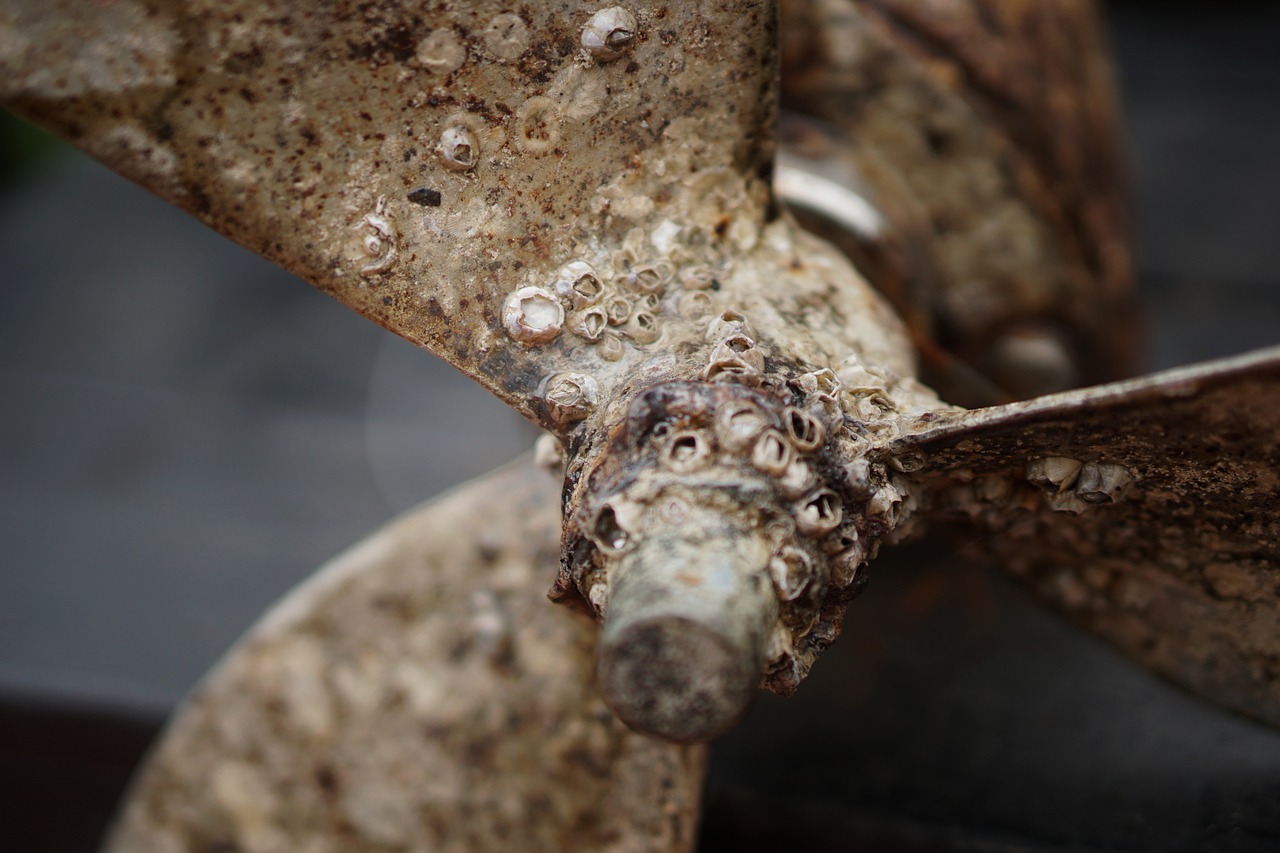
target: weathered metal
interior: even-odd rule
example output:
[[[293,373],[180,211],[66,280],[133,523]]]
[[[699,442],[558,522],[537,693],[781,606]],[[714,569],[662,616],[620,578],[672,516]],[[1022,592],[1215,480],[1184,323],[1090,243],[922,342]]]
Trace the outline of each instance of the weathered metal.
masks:
[[[776,620],[756,615],[770,639],[770,686],[791,691],[836,632],[840,613],[857,589],[855,567],[902,515],[864,509],[890,477],[883,468],[844,470],[900,412],[937,409],[937,398],[913,380],[911,349],[900,321],[839,253],[799,231],[771,199],[772,125],[776,104],[776,9],[763,2],[637,11],[642,28],[621,57],[603,62],[580,42],[597,10],[584,6],[514,17],[496,4],[443,9],[421,27],[423,58],[397,9],[271,12],[175,5],[158,14],[119,3],[103,13],[81,7],[25,12],[24,30],[44,40],[110,45],[120,20],[138,18],[143,46],[129,55],[129,75],[102,81],[82,55],[53,81],[9,50],[6,97],[17,107],[54,125],[82,146],[365,314],[450,360],[559,437],[568,449],[565,566],[556,592],[603,617],[620,559],[592,537],[598,508],[626,493],[640,515],[660,504],[668,487],[701,493],[705,502],[728,489],[741,495],[720,507],[728,524],[770,528],[771,558],[799,552],[815,576],[806,595],[787,600]],[[886,379],[855,431],[843,425],[840,366]],[[721,442],[710,430],[710,415],[731,403],[750,407],[746,437]],[[705,466],[676,464],[665,435],[698,429],[708,451]],[[794,513],[834,513],[834,524],[795,530]],[[179,34],[198,24],[203,36],[179,52]],[[438,207],[408,197],[424,187],[441,195]],[[710,737],[709,729],[654,732],[688,739]],[[126,136],[142,156],[128,160],[117,147]],[[433,52],[445,42],[456,47],[442,66]],[[664,473],[632,489],[641,468]],[[762,498],[739,499],[750,481]]]
[[[1000,532],[990,554],[1147,665],[1225,704],[1280,723],[1276,456],[1280,411],[1265,399],[1276,383],[1280,353],[969,413],[948,405],[915,377],[916,349],[957,394],[976,373],[994,381],[974,395],[1010,395],[1123,372],[1130,356],[1128,266],[1112,103],[1097,23],[1087,3],[928,4],[839,0],[784,3],[780,89],[777,10],[767,1],[520,9],[489,2],[414,10],[403,4],[83,4],[7,2],[0,12],[0,93],[8,103],[384,326],[449,360],[550,433],[541,455],[564,473],[560,565],[552,596],[603,621],[596,671],[605,702],[633,727],[679,743],[713,738],[740,717],[756,685],[789,694],[833,639],[877,549],[950,517]],[[291,621],[278,619],[233,658],[175,729],[134,802],[129,833],[148,809],[154,832],[212,832],[219,819],[239,841],[268,824],[320,840],[354,824],[323,796],[280,806],[280,822],[205,800],[210,812],[164,811],[166,777],[211,737],[217,709],[241,696],[256,715],[286,702],[254,661],[288,657],[314,617],[339,639],[360,608],[303,592]],[[595,772],[688,816],[692,795],[660,799],[678,764],[684,792],[696,790],[694,754],[657,746],[630,764],[620,731],[599,720],[599,735],[574,727],[563,753],[604,743]],[[481,595],[417,618],[431,637],[468,636],[463,611],[486,625],[517,606],[486,587],[470,551],[437,572]],[[905,324],[841,251],[807,234],[774,198],[774,124],[780,95],[789,110],[779,190],[908,310]],[[333,718],[318,743],[306,713],[290,725],[272,773],[283,780],[348,724]],[[574,634],[548,714],[564,720],[592,704]],[[518,676],[507,686],[479,661],[467,708],[515,708],[532,694]],[[501,731],[492,717],[459,715],[436,733],[455,759]],[[551,547],[545,526],[514,545],[508,569],[525,577]],[[204,770],[232,766],[232,806],[263,781],[216,749],[197,761]],[[486,808],[527,808],[538,786],[489,795],[485,780],[462,780]],[[261,761],[262,737],[287,719],[274,712],[224,734],[257,743],[237,761]],[[458,709],[452,692],[411,691],[407,720]],[[545,810],[547,839],[592,816],[596,801]],[[364,570],[371,589],[394,583],[403,567],[374,560]],[[498,844],[440,824],[437,844]],[[488,535],[471,529],[437,546],[446,555]],[[316,679],[279,662],[280,679],[301,690]],[[392,641],[390,621],[354,645]],[[522,753],[505,766],[513,776],[536,772]],[[374,735],[372,718],[351,716],[350,729]],[[684,817],[662,842],[689,837]],[[344,689],[327,674],[315,695]],[[432,786],[408,769],[397,780]]]
[[[666,745],[630,731],[610,714],[592,688],[592,651],[596,632],[588,619],[548,606],[542,594],[555,568],[559,516],[554,479],[524,460],[399,519],[339,557],[270,612],[188,700],[137,781],[108,849],[154,853],[228,848],[251,851],[398,850],[551,850],[663,851],[693,848],[706,755],[706,747]]]
[[[1094,4],[1077,0],[967,0],[958,3],[893,0],[783,0],[784,27],[782,101],[786,109],[827,122],[853,143],[840,152],[894,213],[892,241],[911,233],[914,258],[862,256],[862,270],[884,285],[915,330],[959,359],[959,366],[927,352],[922,365],[947,398],[970,406],[990,401],[990,393],[959,368],[968,364],[1004,390],[1006,400],[1129,375],[1135,365],[1136,342],[1123,161],[1118,144],[1118,116],[1104,29]]]
[[[1275,725],[1280,725],[1280,457],[1280,347],[1142,379],[1055,395],[999,408],[944,415],[908,428],[889,448],[899,466],[915,470],[913,480],[927,491],[925,515],[956,520],[1000,535],[985,540],[991,559],[1025,580],[1031,590],[1144,665],[1203,695]]]
[[[771,3],[746,0],[700,7],[637,7],[644,26],[621,57],[602,62],[581,43],[599,6],[578,3],[514,13],[502,2],[443,4],[428,13],[406,4],[202,3],[198,2],[30,3],[12,0],[3,6],[0,94],[10,104],[238,242],[281,265],[373,320],[450,361],[532,420],[561,435],[575,428],[552,411],[540,392],[549,376],[568,371],[591,373],[607,398],[618,377],[636,374],[649,353],[638,341],[665,330],[674,303],[665,274],[758,246],[768,210],[776,68],[776,11]],[[559,273],[577,262],[592,266],[603,290],[580,304],[553,307]],[[631,319],[600,329],[587,309],[617,299],[629,304]]]

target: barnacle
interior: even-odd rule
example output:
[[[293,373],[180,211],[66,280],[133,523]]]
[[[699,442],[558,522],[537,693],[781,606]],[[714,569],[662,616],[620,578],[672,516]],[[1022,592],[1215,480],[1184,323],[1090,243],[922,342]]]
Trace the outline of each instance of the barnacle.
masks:
[[[559,335],[565,319],[564,311],[553,294],[542,288],[530,286],[519,289],[508,297],[503,310],[503,319],[506,330],[515,340],[528,344],[538,344],[547,342]]]
[[[682,743],[714,737],[738,720],[758,685],[789,693],[832,639],[869,559],[929,517],[960,519],[1031,586],[1158,670],[1260,717],[1280,721],[1280,697],[1267,667],[1280,651],[1264,575],[1276,566],[1266,513],[1280,503],[1279,355],[1272,352],[1162,377],[962,413],[916,380],[911,342],[961,341],[956,353],[926,352],[945,365],[966,347],[1064,377],[1081,329],[1097,330],[1107,365],[1123,363],[1125,253],[1108,174],[1106,102],[1085,97],[1098,74],[1050,75],[1039,55],[994,53],[975,74],[962,37],[943,27],[926,39],[868,20],[858,3],[813,6],[817,24],[792,31],[789,54],[807,63],[786,95],[818,112],[841,168],[881,162],[890,179],[868,192],[875,221],[834,233],[869,279],[937,285],[900,321],[838,250],[807,235],[781,209],[772,184],[778,63],[774,4],[753,0],[643,8],[442,3],[416,11],[411,28],[377,3],[352,16],[308,10],[306,28],[286,14],[265,17],[234,2],[215,11],[124,0],[110,4],[56,4],[58,16],[19,15],[0,77],[0,94],[210,223],[464,371],[552,434],[564,454],[562,550],[554,595],[603,619],[596,666],[604,700],[634,727]],[[441,646],[474,658],[487,674],[516,669],[520,652],[499,594],[481,588],[449,605],[467,614]],[[545,530],[530,544],[514,507],[494,523],[469,505],[485,534],[526,548],[489,578],[498,584],[555,549]],[[543,732],[611,745],[604,765],[615,770],[621,734],[551,702]],[[1053,132],[1075,122],[1080,157],[1033,156],[1044,129],[1002,124],[1043,112],[1054,104]],[[1056,349],[1007,337],[1022,313],[1069,326]],[[904,239],[912,216],[893,209],[895,191],[929,228],[947,222],[947,253]],[[451,691],[412,683],[392,690],[413,713],[440,712]],[[1024,32],[1057,32],[1072,21],[1054,4],[1028,4]],[[938,119],[899,145],[902,104],[928,103]],[[477,714],[452,712],[442,732],[502,720],[505,698]],[[1005,65],[1069,91],[996,86]],[[1122,584],[1098,561],[1097,542],[1133,565]],[[386,829],[363,812],[326,823],[375,834]],[[862,75],[881,83],[858,87],[857,110],[832,95]],[[1165,536],[1169,505],[1200,535]],[[211,789],[242,791],[243,767],[235,764]],[[981,78],[990,111],[956,90]],[[979,217],[942,196],[959,186]],[[42,65],[72,51],[80,57],[51,74]],[[486,545],[475,531],[449,530],[452,539]],[[1089,43],[1084,25],[1057,41]],[[298,56],[324,57],[299,74]],[[1162,614],[1187,618],[1170,632]],[[1094,282],[1085,295],[1062,283]]]
[[[475,135],[471,129],[464,125],[458,124],[447,127],[441,132],[437,148],[441,160],[448,168],[459,171],[472,170],[476,165],[479,155],[478,143]]]
[[[610,61],[619,57],[632,45],[637,35],[638,27],[635,16],[623,7],[614,6],[599,11],[591,16],[581,34],[581,45],[598,61]]]

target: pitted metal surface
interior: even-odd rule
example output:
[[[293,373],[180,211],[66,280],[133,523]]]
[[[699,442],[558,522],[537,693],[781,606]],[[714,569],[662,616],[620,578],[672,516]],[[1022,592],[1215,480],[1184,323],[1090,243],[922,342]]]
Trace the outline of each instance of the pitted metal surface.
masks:
[[[281,602],[189,699],[137,782],[108,849],[120,853],[159,853],[224,847],[244,851],[545,850],[671,851],[693,849],[706,748],[668,746],[632,732],[611,716],[591,685],[594,628],[587,619],[547,605],[541,594],[556,564],[555,532],[559,525],[555,481],[525,460],[403,517],[352,548]]]
[[[561,567],[552,594],[603,620],[595,669],[606,703],[633,727],[672,741],[703,741],[734,725],[757,685],[791,693],[833,639],[876,551],[946,517],[998,533],[989,553],[1041,593],[1151,667],[1219,701],[1274,722],[1279,719],[1275,454],[1277,353],[1178,374],[964,413],[916,379],[915,354],[947,366],[948,352],[1004,389],[1044,389],[1125,369],[1129,266],[1109,86],[1094,15],[1083,4],[968,3],[967,11],[885,2],[786,3],[780,62],[778,10],[768,1],[513,9],[493,3],[414,10],[400,4],[268,5],[11,3],[0,12],[0,94],[16,108],[382,325],[447,359],[550,433],[539,453],[546,468],[563,469]],[[807,234],[773,196],[774,132],[779,103],[827,123],[823,158],[800,136],[790,154],[792,198],[833,226],[847,253]],[[477,583],[466,627],[449,608],[422,616],[429,660],[470,630],[502,646],[505,598]],[[262,816],[260,769],[239,769],[203,803],[269,848],[280,842]],[[477,677],[458,690],[498,709],[521,703],[528,684]],[[566,691],[556,713],[595,708],[580,668],[547,676]],[[282,761],[312,749],[321,700],[293,720]],[[269,695],[271,678],[253,670],[251,642],[220,677]],[[413,545],[425,562],[450,553],[457,530],[423,527]],[[672,776],[644,775],[630,792],[649,807],[661,802]],[[553,810],[547,838],[607,807]],[[901,321],[866,274],[892,297],[925,302]],[[467,733],[480,716],[439,727],[437,742]],[[554,551],[552,528],[540,527],[524,545]],[[172,813],[156,825],[194,826],[208,816]],[[524,787],[508,801],[517,812],[539,799]],[[387,827],[377,818],[359,830],[381,844]],[[482,779],[464,782],[472,796],[492,807]],[[172,752],[153,765],[152,776],[178,771]],[[570,637],[557,666],[583,662]],[[193,709],[174,732],[211,724]],[[687,823],[674,821],[664,843],[687,838]],[[330,603],[302,598],[301,610],[319,615]],[[427,717],[449,701],[418,696]],[[981,45],[998,36],[1011,43],[988,54]],[[476,491],[497,500],[504,479]],[[482,724],[474,743],[503,737]],[[281,806],[291,820],[312,806]],[[537,738],[518,731],[517,752]]]
[[[1007,407],[949,415],[916,427],[893,444],[891,453],[913,460],[917,480],[928,490],[926,515],[959,520],[996,533],[983,550],[1025,582],[1033,591],[1150,668],[1195,691],[1273,724],[1280,724],[1280,468],[1280,350],[1273,349],[1207,366],[1176,370],[1145,379],[1047,397]]]

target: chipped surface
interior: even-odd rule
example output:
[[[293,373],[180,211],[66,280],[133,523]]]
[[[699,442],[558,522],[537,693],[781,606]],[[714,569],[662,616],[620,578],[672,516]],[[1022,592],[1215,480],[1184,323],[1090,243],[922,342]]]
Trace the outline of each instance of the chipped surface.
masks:
[[[137,783],[109,849],[117,853],[219,849],[247,851],[544,850],[672,851],[692,849],[705,756],[701,748],[666,746],[630,732],[610,715],[590,684],[595,627],[579,615],[547,605],[541,593],[556,567],[555,535],[559,525],[555,480],[524,461],[392,523],[338,559],[278,605],[202,685],[167,732]]]
[[[934,417],[891,444],[891,453],[916,455],[923,463],[915,479],[927,488],[927,515],[965,521],[1002,535],[983,539],[987,553],[1025,580],[1031,589],[1147,666],[1208,697],[1275,724],[1280,724],[1280,425],[1280,350],[1273,349],[1238,358],[1005,407]]]

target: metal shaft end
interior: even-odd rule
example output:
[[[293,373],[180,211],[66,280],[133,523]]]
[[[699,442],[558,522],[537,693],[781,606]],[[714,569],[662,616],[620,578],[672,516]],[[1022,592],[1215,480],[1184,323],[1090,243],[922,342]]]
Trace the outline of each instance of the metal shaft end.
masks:
[[[608,613],[598,646],[597,677],[602,696],[615,714],[632,728],[665,740],[683,743],[707,741],[729,730],[743,717],[760,682],[767,634],[778,610],[767,576],[768,549],[760,533],[739,529],[714,510],[696,511],[679,526],[649,531],[636,548],[621,557],[610,594]]]

